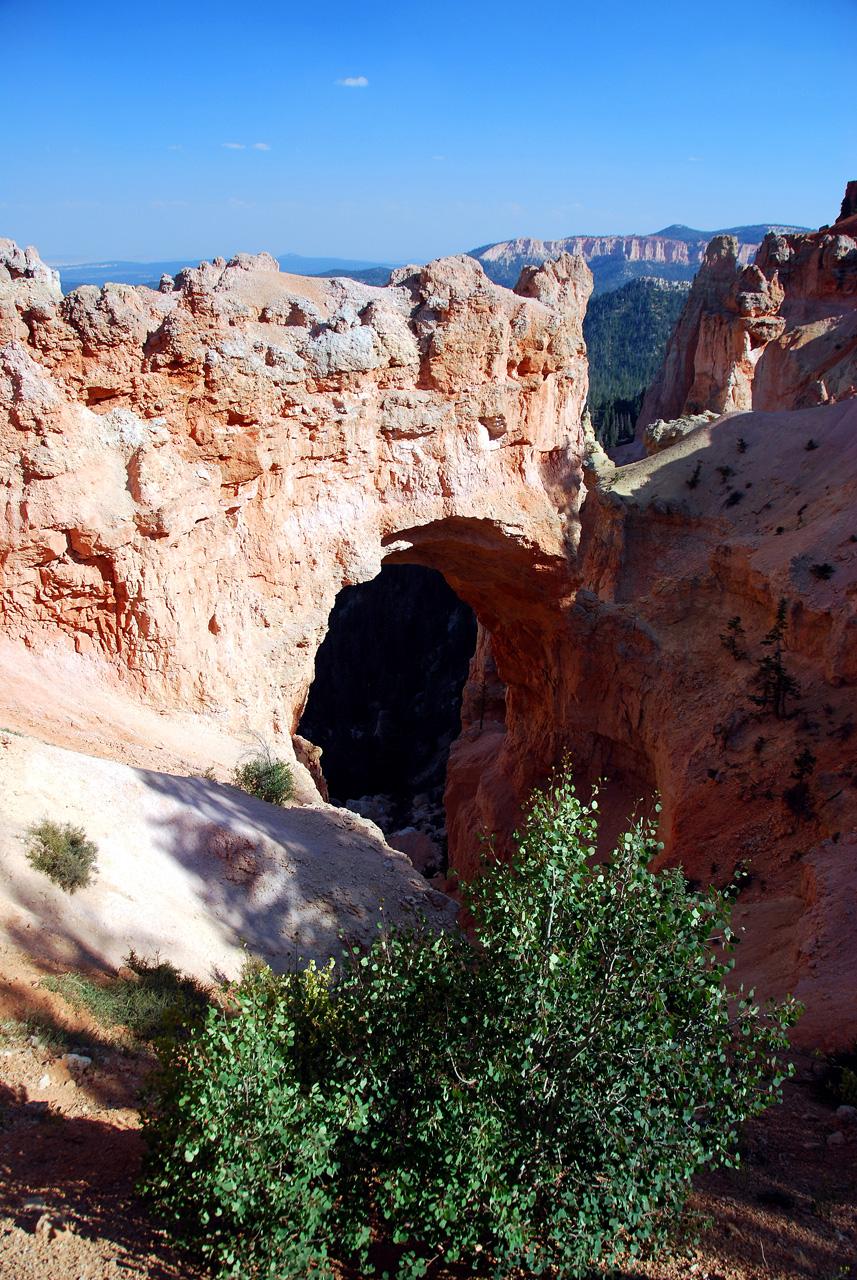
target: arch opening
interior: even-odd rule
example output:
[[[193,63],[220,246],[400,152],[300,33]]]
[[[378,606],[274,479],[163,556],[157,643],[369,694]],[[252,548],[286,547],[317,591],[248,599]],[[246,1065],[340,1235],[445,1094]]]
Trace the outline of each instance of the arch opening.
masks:
[[[315,674],[297,732],[322,749],[321,765],[333,803],[349,807],[376,822],[395,846],[403,849],[425,875],[446,870],[447,838],[443,797],[449,751],[461,731],[462,693],[476,646],[477,626],[473,610],[459,598],[437,570],[417,565],[384,565],[376,579],[341,589],[331,612],[327,634],[316,655]]]

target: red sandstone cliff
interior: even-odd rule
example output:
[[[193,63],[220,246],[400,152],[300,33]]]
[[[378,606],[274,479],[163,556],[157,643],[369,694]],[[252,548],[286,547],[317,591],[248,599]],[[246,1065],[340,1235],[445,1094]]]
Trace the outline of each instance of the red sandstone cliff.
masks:
[[[517,640],[525,609],[534,640],[559,622],[568,540],[575,538],[586,370],[581,324],[592,278],[582,261],[566,257],[529,274],[518,295],[490,284],[478,263],[464,256],[397,272],[389,288],[287,277],[267,255],[201,265],[155,291],[121,286],[79,288],[63,300],[45,267],[4,242],[0,271],[0,449],[5,496],[0,524],[3,553],[0,605],[4,634],[31,646],[66,645],[113,670],[150,703],[213,712],[233,728],[248,724],[287,736],[296,728],[333,601],[341,586],[375,576],[384,557],[441,564],[450,581],[483,619],[528,689],[539,677]]]
[[[471,258],[400,270],[387,289],[283,276],[268,255],[203,265],[154,291],[121,286],[81,289],[61,300],[50,271],[6,242],[0,249],[0,460],[3,486],[0,616],[5,636],[36,651],[63,645],[92,679],[109,670],[151,706],[180,708],[289,737],[297,724],[335,592],[376,573],[382,560],[435,566],[477,613],[483,636],[464,710],[470,722],[451,759],[447,800],[453,864],[466,873],[475,863],[481,826],[507,847],[527,793],[567,752],[582,782],[604,775],[608,829],[660,790],[664,855],[696,880],[724,884],[746,858],[753,879],[742,894],[752,964],[771,992],[797,988],[810,1005],[800,1033],[806,1043],[853,1038],[857,1025],[835,1002],[853,994],[857,965],[841,921],[857,889],[855,718],[857,405],[842,403],[776,414],[752,413],[709,424],[652,458],[614,472],[581,430],[587,370],[580,327],[591,280],[583,262],[569,257],[524,274],[516,294],[491,284]],[[790,273],[763,276],[754,278],[757,320],[784,318],[798,336],[783,348],[780,388],[803,386],[803,365],[851,311],[851,268],[826,265],[823,233],[789,249]],[[781,598],[788,602],[782,659],[803,690],[783,719],[756,705],[758,660]],[[802,747],[816,757],[798,808],[785,797]],[[734,269],[727,246],[713,255],[707,278],[713,300]],[[720,643],[730,618],[740,615],[746,639],[739,659]],[[800,342],[804,324],[820,324],[814,345]]]
[[[720,413],[753,408],[763,411],[802,408],[857,396],[857,214],[853,211],[855,183],[850,183],[836,224],[805,235],[767,235],[751,264],[739,271],[734,238],[722,235],[711,241],[683,312],[670,339],[658,377],[646,395],[638,423],[638,433],[657,419],[669,420],[708,409]]]

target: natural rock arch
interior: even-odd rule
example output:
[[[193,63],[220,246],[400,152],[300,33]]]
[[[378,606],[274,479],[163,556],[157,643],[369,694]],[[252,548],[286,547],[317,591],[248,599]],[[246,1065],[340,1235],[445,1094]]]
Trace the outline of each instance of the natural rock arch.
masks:
[[[539,671],[550,685],[578,527],[586,367],[581,325],[592,278],[582,261],[568,257],[524,273],[516,293],[491,285],[478,263],[467,257],[396,271],[388,288],[283,276],[268,255],[203,265],[154,291],[117,286],[78,290],[63,300],[45,273],[9,252],[3,359],[9,408],[5,592],[1,602],[6,633],[34,645],[66,642],[95,662],[109,663],[149,701],[215,714],[228,724],[294,734],[312,677],[313,661],[338,590],[374,576],[384,559],[437,567],[496,635],[515,725],[518,702],[533,704]],[[548,760],[551,733],[533,734],[522,745],[540,741],[527,780]]]
[[[745,910],[786,909],[775,962],[765,954],[767,991],[794,989],[812,1005],[799,1031],[808,1044],[832,1026],[827,1004],[852,998],[855,968],[844,904],[854,892],[855,769],[849,755],[857,674],[857,561],[852,540],[857,474],[854,400],[791,412],[733,415],[702,427],[656,456],[613,472],[584,433],[586,365],[580,325],[591,281],[584,263],[568,258],[524,272],[516,293],[491,285],[472,258],[449,259],[395,273],[389,288],[283,276],[268,255],[204,264],[153,291],[116,286],[78,290],[63,300],[47,267],[7,243],[0,243],[0,459],[2,470],[0,617],[6,644],[74,649],[92,677],[111,671],[145,702],[274,731],[284,741],[294,732],[336,592],[377,573],[383,560],[439,568],[492,635],[497,677],[483,636],[478,655],[487,679],[508,684],[505,725],[478,736],[467,729],[452,763],[448,793],[456,864],[472,867],[480,826],[508,838],[528,789],[569,751],[580,773],[624,779],[626,796],[661,790],[663,857],[696,880],[725,884],[745,856],[754,868]],[[788,599],[786,653],[805,697],[800,718],[754,720],[752,665],[781,598]],[[817,757],[810,813],[795,814],[782,799],[802,733]],[[718,635],[740,613],[751,651],[741,665],[723,648]],[[843,1014],[832,1029],[843,1044],[856,1030]],[[819,250],[808,236],[796,256]]]

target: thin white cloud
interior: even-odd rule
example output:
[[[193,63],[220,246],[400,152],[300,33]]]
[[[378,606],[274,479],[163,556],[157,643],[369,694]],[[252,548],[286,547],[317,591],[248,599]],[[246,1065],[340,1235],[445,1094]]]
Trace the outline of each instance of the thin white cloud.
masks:
[[[222,147],[229,149],[245,149],[245,144],[242,144],[234,142],[222,142]]]
[[[368,86],[368,79],[364,76],[348,77],[336,80],[335,83],[342,86],[352,88],[364,88]]]
[[[263,151],[267,151],[271,149],[270,145],[266,143],[262,142],[258,142],[253,144],[254,149],[262,150]]]
[[[445,155],[434,155],[433,154],[432,159],[436,161],[441,161],[445,159]]]
[[[178,149],[182,149],[182,145],[180,144],[170,144],[168,148],[174,150]]]
[[[690,162],[694,162],[698,163],[702,161],[700,157],[691,156],[687,158]]]

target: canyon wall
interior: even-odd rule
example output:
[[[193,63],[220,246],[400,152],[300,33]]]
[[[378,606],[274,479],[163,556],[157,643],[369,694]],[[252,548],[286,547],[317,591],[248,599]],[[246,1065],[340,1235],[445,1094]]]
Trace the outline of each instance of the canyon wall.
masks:
[[[374,577],[383,561],[436,567],[478,616],[480,638],[464,700],[464,730],[451,755],[447,795],[451,864],[465,875],[478,863],[480,831],[497,832],[497,852],[506,852],[528,791],[566,756],[584,786],[602,776],[606,837],[661,794],[662,864],[681,864],[689,879],[724,886],[742,869],[749,963],[770,995],[796,989],[809,1005],[799,1033],[806,1044],[854,1039],[853,993],[857,961],[846,925],[856,897],[857,762],[854,752],[857,616],[857,402],[774,407],[710,422],[652,458],[616,470],[580,425],[587,384],[581,322],[592,279],[583,261],[570,257],[524,272],[515,293],[492,284],[472,258],[449,259],[396,272],[388,288],[284,276],[267,255],[202,265],[153,291],[119,286],[78,290],[62,300],[48,269],[6,242],[0,245],[0,388],[3,503],[1,616],[5,635],[35,651],[65,644],[92,673],[110,669],[147,704],[198,712],[288,740],[297,727],[333,600],[341,586]],[[824,265],[827,232],[794,247],[792,275],[755,290],[773,303],[790,289],[788,312],[757,310],[794,323],[798,338],[783,349],[778,395],[804,383],[804,363],[851,307],[849,267]],[[766,702],[760,677],[781,600],[778,661],[799,687],[783,707]],[[735,266],[726,247],[706,276],[712,299]],[[799,315],[820,328],[803,344]],[[824,289],[828,321],[816,319]]]
[[[147,704],[203,713],[236,730],[244,727],[287,740],[297,728],[332,605],[341,587],[375,577],[383,560],[436,566],[491,632],[515,687],[509,723],[520,710],[524,752],[537,740],[533,769],[547,766],[553,749],[531,720],[542,691],[544,663],[556,663],[580,498],[581,414],[588,384],[581,325],[592,277],[581,260],[566,257],[523,275],[517,294],[494,286],[468,256],[399,270],[388,288],[284,276],[268,255],[213,262],[164,280],[159,291],[124,286],[82,287],[64,298],[35,254],[0,241],[0,450],[3,488],[0,606],[4,635],[31,648],[69,645],[92,667],[111,669]]]
[[[853,208],[856,183],[850,183],[837,223],[810,234],[766,235],[751,265],[742,267],[735,238],[716,236],[708,247],[683,313],[669,341],[661,368],[643,403],[637,433],[658,419],[667,421],[708,409],[720,413],[752,409],[764,411],[804,408],[857,396],[857,215]]]
[[[523,237],[474,249],[471,255],[482,263],[487,275],[495,282],[510,287],[515,284],[523,267],[528,264],[538,264],[566,253],[582,257],[593,271],[595,294],[615,289],[629,280],[643,277],[690,281],[704,258],[710,235],[677,225],[651,235],[613,236],[578,236],[545,240]],[[738,259],[743,264],[749,263],[767,230],[782,232],[802,230],[798,228],[754,226],[734,229],[738,245]]]
[[[669,264],[691,265],[703,262],[707,241],[675,239],[655,235],[645,236],[576,236],[558,240],[542,240],[530,238],[519,238],[491,246],[480,253],[480,260],[500,263],[512,258],[523,258],[530,261],[545,260],[556,257],[565,252],[588,259],[592,257],[615,256],[631,261],[648,261]],[[748,263],[758,245],[754,243],[741,244],[741,258]]]

